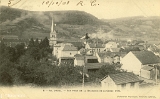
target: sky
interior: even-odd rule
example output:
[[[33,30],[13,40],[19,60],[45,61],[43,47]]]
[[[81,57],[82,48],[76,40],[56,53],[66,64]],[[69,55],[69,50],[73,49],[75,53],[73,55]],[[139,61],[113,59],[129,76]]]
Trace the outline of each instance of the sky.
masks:
[[[1,5],[13,7],[14,8],[18,8],[33,11],[50,11],[69,10],[75,10],[84,11],[93,15],[100,19],[112,19],[124,17],[141,16],[149,17],[150,16],[160,16],[160,0],[0,0]]]

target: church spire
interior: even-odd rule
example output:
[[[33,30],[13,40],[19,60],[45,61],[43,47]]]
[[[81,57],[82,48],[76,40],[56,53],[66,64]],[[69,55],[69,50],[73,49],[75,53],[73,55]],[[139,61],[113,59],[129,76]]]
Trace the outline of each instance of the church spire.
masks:
[[[55,27],[53,20],[53,16],[52,18],[52,22],[50,35],[50,43],[49,41],[50,45],[51,46],[52,46],[56,44],[57,42],[57,35],[55,30],[54,29],[54,25]]]
[[[51,29],[51,33],[53,33],[54,29],[53,16],[52,18],[52,22]]]

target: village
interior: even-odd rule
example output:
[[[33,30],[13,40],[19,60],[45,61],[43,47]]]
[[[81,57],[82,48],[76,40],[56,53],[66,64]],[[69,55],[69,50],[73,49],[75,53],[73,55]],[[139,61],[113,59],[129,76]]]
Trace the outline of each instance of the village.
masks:
[[[106,89],[111,88],[121,89],[126,88],[143,88],[158,85],[160,82],[160,43],[150,42],[139,40],[125,40],[127,41],[121,40],[108,40],[104,42],[101,42],[97,39],[92,40],[89,36],[88,32],[84,37],[83,37],[76,40],[69,40],[65,39],[57,38],[58,33],[55,30],[56,26],[53,21],[53,18],[52,20],[51,31],[50,33],[49,44],[52,49],[53,47],[52,55],[57,59],[55,60],[50,59],[51,62],[52,60],[52,64],[57,66],[64,65],[72,65],[76,68],[78,66],[83,67],[83,71],[79,72],[83,75],[82,81],[83,80],[82,84],[84,87],[85,83],[84,78],[86,77],[90,77],[89,73],[91,72],[93,73],[97,71],[104,65],[109,64],[111,65],[116,64],[117,67],[114,69],[121,71],[120,73],[110,74],[107,75],[102,78],[99,79],[100,85],[101,87]],[[2,41],[8,46],[14,46],[21,43],[24,43],[27,49],[28,40],[23,39],[19,39],[15,36],[11,36],[13,37],[3,37]]]

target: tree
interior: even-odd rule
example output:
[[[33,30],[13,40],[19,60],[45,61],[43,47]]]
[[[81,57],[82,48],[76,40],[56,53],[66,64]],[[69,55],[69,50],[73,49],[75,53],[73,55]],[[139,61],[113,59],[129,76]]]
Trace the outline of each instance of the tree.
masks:
[[[94,72],[89,72],[90,78],[89,76],[89,80],[88,78],[89,82],[97,83],[98,84],[100,79],[101,79],[107,75],[110,74],[114,74],[122,72],[118,69],[117,68],[121,65],[117,64],[111,64],[113,65],[107,64],[105,64],[107,65],[103,65],[98,71]]]
[[[34,47],[34,42],[33,38],[31,38],[28,45],[28,48]]]
[[[0,54],[1,56],[4,52],[6,47],[3,41],[3,39],[0,43]]]
[[[23,43],[19,44],[18,43],[15,47],[15,53],[16,51],[15,59],[18,60],[20,56],[24,55],[26,51],[25,48],[25,44]]]
[[[40,42],[40,46],[41,50],[43,48],[48,48],[49,46],[49,41],[47,37],[44,38],[46,39],[44,39]]]
[[[38,48],[39,48],[39,43],[38,38],[37,38],[34,43],[34,46]]]
[[[34,81],[35,74],[36,68],[40,65],[39,62],[34,59],[34,58],[29,55],[24,55],[20,57],[19,64],[18,63],[17,68],[21,73],[20,77],[23,82],[26,83],[33,83]]]
[[[6,58],[2,57],[0,57],[0,84],[6,85],[10,85],[14,84],[14,83],[16,80],[16,78],[17,80],[20,73],[16,68],[14,63],[12,62],[10,62],[10,60]]]

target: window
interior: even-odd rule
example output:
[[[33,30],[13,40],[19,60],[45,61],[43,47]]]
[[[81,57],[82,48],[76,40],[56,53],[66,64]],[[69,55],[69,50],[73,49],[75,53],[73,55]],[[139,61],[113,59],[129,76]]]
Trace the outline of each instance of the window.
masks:
[[[131,87],[134,87],[135,85],[135,83],[133,81],[131,84]]]
[[[124,88],[126,87],[126,84],[122,84],[121,87]]]

